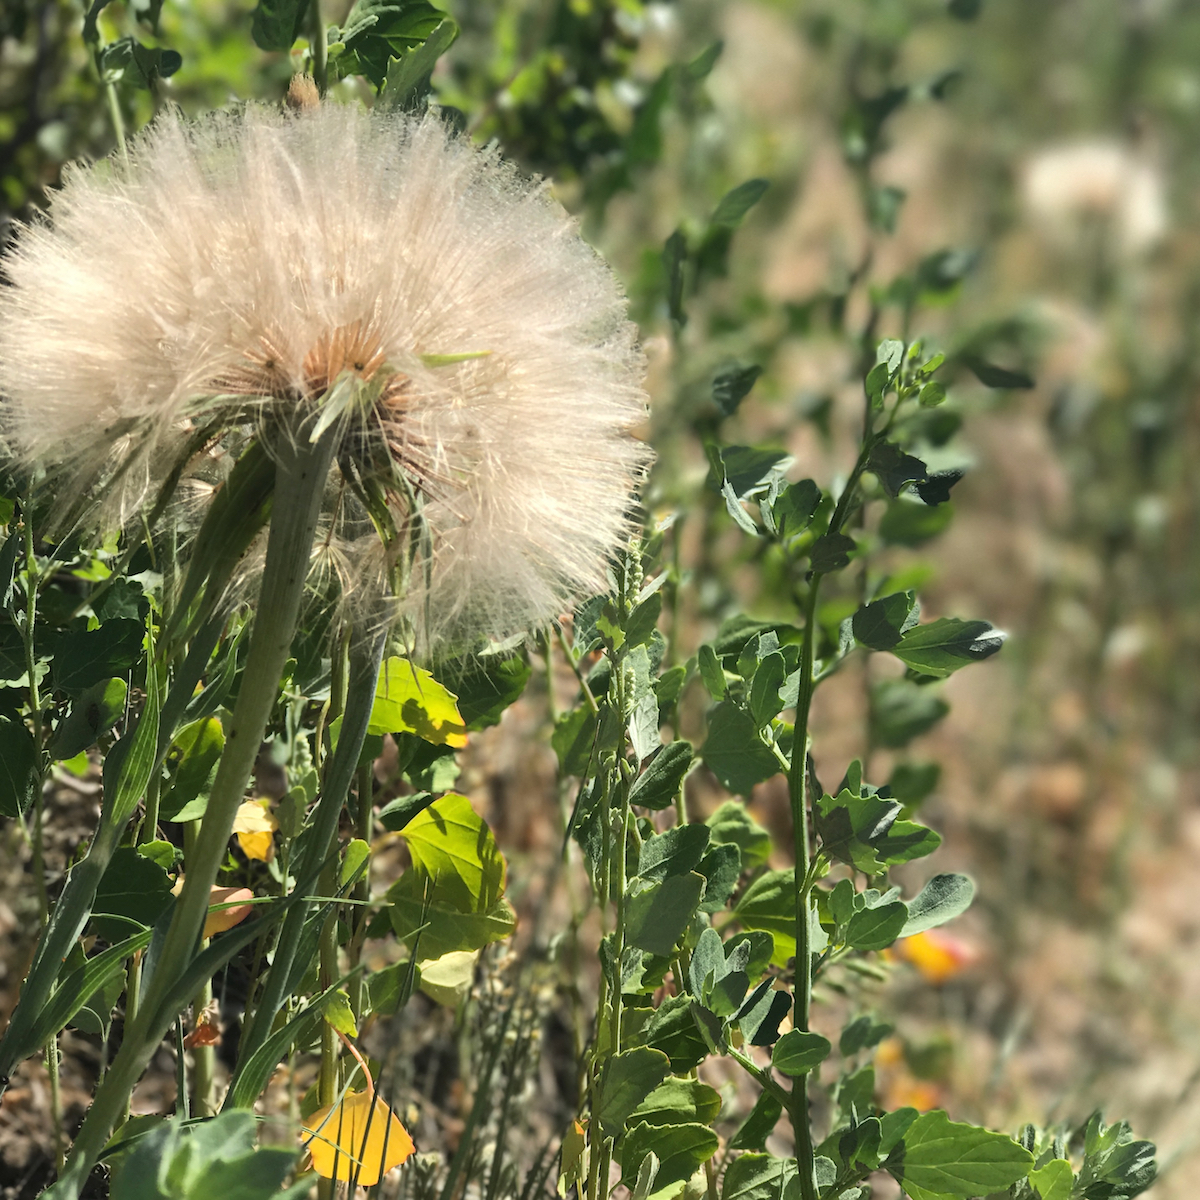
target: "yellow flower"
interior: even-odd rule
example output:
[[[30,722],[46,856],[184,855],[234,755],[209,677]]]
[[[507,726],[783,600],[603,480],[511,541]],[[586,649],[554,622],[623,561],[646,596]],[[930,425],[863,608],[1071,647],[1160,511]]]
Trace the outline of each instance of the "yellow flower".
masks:
[[[246,801],[239,808],[231,831],[236,835],[241,848],[248,858],[270,863],[275,853],[273,834],[278,828],[278,822],[268,807],[268,801]]]

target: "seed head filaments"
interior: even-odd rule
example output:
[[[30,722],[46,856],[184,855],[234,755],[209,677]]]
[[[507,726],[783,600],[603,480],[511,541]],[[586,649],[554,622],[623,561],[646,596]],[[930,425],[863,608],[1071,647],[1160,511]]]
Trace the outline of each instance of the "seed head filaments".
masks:
[[[429,614],[436,634],[462,630],[501,636],[553,615],[578,594],[603,587],[605,557],[627,534],[630,502],[648,455],[630,432],[643,417],[642,361],[618,284],[544,186],[524,180],[493,151],[479,151],[438,121],[326,104],[294,115],[257,106],[192,122],[167,113],[131,146],[130,159],[71,169],[47,219],[23,230],[3,263],[9,286],[0,290],[0,373],[5,430],[23,460],[50,468],[63,513],[77,501],[101,499],[108,520],[125,520],[202,446],[272,419],[282,406],[321,401],[321,421],[341,421],[344,431],[326,503],[326,545],[334,546],[347,583],[380,568],[380,523],[405,529],[415,500],[428,535],[430,561],[415,575],[408,603]]]

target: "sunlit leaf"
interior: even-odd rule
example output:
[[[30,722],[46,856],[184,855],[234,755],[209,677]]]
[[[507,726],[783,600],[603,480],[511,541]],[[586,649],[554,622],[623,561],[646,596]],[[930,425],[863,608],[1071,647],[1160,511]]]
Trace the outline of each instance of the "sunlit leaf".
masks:
[[[379,678],[368,730],[370,734],[413,733],[427,742],[455,747],[467,745],[467,730],[456,703],[457,698],[425,670],[404,659],[392,656],[386,662]]]
[[[347,1183],[354,1177],[362,1188],[373,1186],[388,1172],[405,1161],[414,1150],[414,1144],[406,1129],[383,1100],[369,1090],[349,1093],[337,1104],[319,1109],[302,1125],[314,1170],[324,1178]]]

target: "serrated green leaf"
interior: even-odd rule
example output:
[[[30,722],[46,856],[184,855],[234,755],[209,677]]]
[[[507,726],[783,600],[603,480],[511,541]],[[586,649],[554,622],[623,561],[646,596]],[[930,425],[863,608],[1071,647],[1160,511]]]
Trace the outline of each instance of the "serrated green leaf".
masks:
[[[653,1125],[680,1124],[694,1122],[710,1126],[718,1118],[722,1105],[721,1096],[714,1088],[695,1079],[671,1078],[666,1079],[645,1098],[628,1118],[630,1126],[643,1122]]]
[[[636,1047],[611,1056],[605,1063],[600,1086],[600,1098],[597,1117],[606,1136],[614,1137],[619,1136],[631,1114],[662,1082],[669,1073],[670,1065],[667,1055],[656,1049],[645,1047]]]
[[[973,1196],[997,1191],[1027,1177],[1033,1164],[1033,1156],[1006,1135],[963,1123],[952,1123],[944,1111],[935,1110],[919,1116],[907,1130],[900,1145],[890,1154],[884,1166],[911,1195],[918,1189],[940,1195]]]
[[[734,793],[748,796],[755,785],[780,772],[782,768],[778,758],[760,739],[756,725],[751,715],[731,701],[724,701],[709,714],[708,735],[700,751],[702,759],[724,786]]]
[[[676,945],[695,913],[705,888],[705,879],[694,871],[664,879],[631,896],[626,905],[628,943],[653,954],[668,956],[672,954]]]
[[[862,644],[876,650],[889,650],[899,642],[905,632],[916,624],[918,619],[918,610],[915,592],[910,591],[895,593],[859,608],[852,618],[852,626],[855,637]]]
[[[640,847],[637,871],[638,877],[652,881],[660,881],[672,876],[687,874],[699,863],[708,845],[710,834],[708,827],[702,824],[689,824],[673,827],[644,841]]]
[[[652,1153],[656,1155],[660,1164],[655,1184],[660,1190],[670,1184],[684,1181],[715,1154],[719,1144],[717,1134],[705,1125],[694,1123],[654,1125],[643,1121],[628,1131],[621,1149],[622,1181],[631,1187],[636,1180],[637,1171],[646,1156]]]
[[[817,1068],[830,1054],[832,1047],[828,1040],[815,1032],[794,1029],[784,1034],[776,1043],[772,1051],[772,1065],[783,1074],[794,1077],[805,1074]]]
[[[685,777],[691,768],[694,754],[691,744],[683,740],[675,740],[658,751],[635,781],[630,791],[630,804],[658,811],[673,804]]]

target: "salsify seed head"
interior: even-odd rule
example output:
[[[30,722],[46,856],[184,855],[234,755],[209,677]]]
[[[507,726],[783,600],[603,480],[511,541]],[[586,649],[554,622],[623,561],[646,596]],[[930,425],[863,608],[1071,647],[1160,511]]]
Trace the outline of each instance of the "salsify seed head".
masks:
[[[385,569],[388,550],[373,536],[361,484],[374,478],[400,529],[419,511],[429,561],[413,573],[409,597],[439,630],[504,635],[553,616],[576,596],[603,587],[607,557],[629,535],[632,500],[649,456],[632,431],[645,416],[642,357],[615,278],[541,183],[524,179],[492,150],[480,151],[438,120],[328,104],[292,113],[256,106],[191,122],[167,113],[131,146],[129,158],[70,170],[45,219],[23,229],[2,263],[8,286],[0,287],[0,385],[5,433],[22,460],[46,467],[63,511],[82,499],[125,521],[190,457],[298,405],[317,405],[347,383],[357,389],[330,484],[325,539],[348,578]]]

